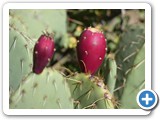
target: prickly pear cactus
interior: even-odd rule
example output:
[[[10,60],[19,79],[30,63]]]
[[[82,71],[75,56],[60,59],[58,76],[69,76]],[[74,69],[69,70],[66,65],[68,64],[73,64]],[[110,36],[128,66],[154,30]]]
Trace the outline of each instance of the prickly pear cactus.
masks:
[[[10,109],[85,109],[96,109],[133,108],[139,108],[136,102],[136,96],[139,91],[144,88],[145,78],[145,52],[144,25],[124,26],[126,28],[119,31],[119,26],[108,31],[108,24],[103,26],[94,24],[95,28],[90,27],[82,31],[82,27],[86,25],[76,20],[70,16],[66,17],[66,10],[25,10],[11,9],[9,12],[10,19],[9,24],[9,70],[10,102]],[[51,41],[46,42],[45,40],[37,47],[33,47],[38,45],[37,40],[44,33],[54,33],[54,43]],[[67,33],[66,24],[72,21],[75,26],[80,26]],[[35,56],[41,52],[43,45],[45,50],[51,49],[44,53],[48,57],[44,57],[42,53],[39,57]],[[79,63],[83,73],[73,72],[72,71],[80,71],[73,64]],[[74,58],[65,56],[72,56],[77,49],[77,62]],[[112,34],[118,36],[117,40],[113,40]],[[119,37],[119,32],[124,31],[121,37]],[[100,29],[104,29],[105,33],[101,33]],[[54,53],[54,51],[56,47],[58,52]],[[73,14],[71,10],[69,14]],[[71,39],[67,39],[69,35]],[[107,35],[108,41],[105,39]],[[55,53],[55,58],[52,57]],[[44,63],[41,68],[41,63]],[[114,33],[116,29],[118,32]],[[109,46],[107,51],[107,45]],[[109,31],[112,33],[107,33]],[[74,68],[73,70],[69,68]],[[76,32],[72,31],[76,30]]]
[[[78,74],[71,78],[67,78],[68,83],[69,82],[71,90],[72,97],[74,98],[74,107],[77,109],[96,109],[112,109],[114,108],[113,101],[113,97],[107,89],[103,82],[103,80],[98,78],[99,77],[88,77],[91,75],[87,75],[82,73],[80,74]]]
[[[117,67],[115,59],[113,59],[109,58],[108,61],[108,66],[109,72],[108,70],[107,84],[108,88],[111,93],[112,94],[113,94],[115,89],[117,77]]]
[[[100,74],[104,77],[104,83],[108,88],[111,94],[114,94],[115,86],[116,88],[117,76],[117,65],[116,61],[114,57],[114,54],[110,54],[112,53],[108,54],[105,58],[101,68],[100,67],[100,72],[99,70]]]
[[[10,79],[9,81],[10,89],[10,93],[14,92],[18,87],[21,80],[26,76],[32,71],[33,61],[33,52],[34,46],[39,37],[40,36],[41,36],[43,31],[47,31],[50,33],[55,33],[54,36],[57,41],[60,45],[64,47],[67,46],[67,42],[64,42],[68,39],[64,39],[63,36],[65,36],[66,32],[66,11],[64,10],[21,10],[11,9],[9,12],[10,19],[9,24],[10,29],[9,36],[9,66],[10,64],[9,71],[9,75]]]
[[[144,28],[143,28],[136,26],[130,26],[123,34],[120,41],[117,51],[115,59],[116,59],[117,67],[117,85],[122,85],[125,89],[126,76],[130,70],[130,69],[133,65],[133,63],[137,54],[139,53],[139,50],[143,45],[145,41],[144,36]],[[120,90],[119,93],[119,97],[121,97],[123,92],[123,90]],[[117,88],[121,86],[116,86]]]
[[[139,91],[145,88],[145,45],[143,45],[141,49],[139,51],[135,58],[133,65],[130,69],[127,75],[126,80],[127,80],[126,83],[125,88],[122,95],[121,102],[121,108],[128,108],[133,109],[140,108],[137,103],[136,101],[136,97]]]
[[[12,28],[10,28],[9,39],[10,39],[9,44],[9,78],[10,76],[9,80],[10,92],[11,92],[17,89],[19,85],[21,80],[29,73],[32,71],[32,49],[33,45],[30,43],[29,39],[26,38],[20,33],[14,29]]]
[[[11,9],[10,12],[10,26],[12,26],[16,28],[16,29],[22,33],[27,37],[34,39],[38,39],[40,35],[41,35],[43,31],[47,31],[50,33],[54,33],[55,35],[55,42],[62,46],[63,47],[67,47],[68,45],[68,40],[65,38],[67,29],[66,28],[66,11],[64,10],[50,10],[32,9],[26,10],[20,9],[22,10]]]
[[[38,75],[33,73],[31,73],[21,82],[20,87],[15,91],[10,98],[10,108],[17,109],[60,109],[69,109],[73,108],[73,100],[71,97],[70,90],[68,85],[66,81],[60,73],[50,68],[46,69],[45,69],[42,74]]]

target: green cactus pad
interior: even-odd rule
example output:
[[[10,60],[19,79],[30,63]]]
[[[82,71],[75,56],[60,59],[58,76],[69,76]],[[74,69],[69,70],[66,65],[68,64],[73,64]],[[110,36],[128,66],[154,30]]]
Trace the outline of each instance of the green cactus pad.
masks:
[[[71,95],[70,90],[66,81],[60,73],[50,68],[47,68],[39,75],[32,73],[31,73],[24,79],[15,93],[14,92],[10,98],[10,108],[13,109],[69,109],[73,108],[73,100],[71,97]]]
[[[21,80],[30,72],[31,72],[32,68],[32,59],[31,46],[33,46],[29,44],[30,41],[26,38],[19,32],[14,29],[15,28],[10,28],[9,37],[9,78],[10,91],[15,91],[18,87],[20,83]]]
[[[22,10],[14,9],[10,9],[9,14],[10,18],[9,23],[10,30],[9,35],[9,66],[9,72],[10,82],[9,80],[10,86],[10,93],[14,92],[18,87],[21,80],[26,76],[32,71],[33,59],[33,48],[35,44],[35,43],[38,39],[43,33],[43,31],[46,31],[50,33],[54,33],[54,40],[60,44],[60,46],[67,47],[68,43],[67,44],[67,39],[62,36],[66,36],[66,11],[64,10],[30,10],[32,9],[28,10],[20,9]]]
[[[112,95],[113,93],[115,88],[117,76],[117,68],[116,61],[114,59],[110,59],[109,57],[108,61],[109,71],[108,75],[107,84],[108,88],[111,93]]]
[[[107,89],[104,84],[102,80],[97,77],[88,78],[90,77],[84,74],[78,74],[71,78],[67,78],[68,81],[70,85],[72,97],[74,98],[74,104],[76,109],[95,109],[113,109],[114,107],[113,103],[112,102],[113,99],[112,96]]]
[[[14,26],[17,30],[23,33],[24,35],[33,39],[38,39],[40,35],[41,35],[43,31],[46,31],[54,34],[55,42],[57,42],[63,47],[67,47],[69,41],[65,38],[67,32],[66,23],[66,11],[64,10],[52,10],[32,9],[27,10],[25,9],[17,10],[19,9],[11,9],[10,12],[10,26]]]
[[[144,34],[144,28],[137,26],[128,26],[127,30],[124,32],[120,40],[120,41],[115,57],[117,65],[117,80],[116,84],[117,84],[116,88],[121,87],[119,86],[124,86],[125,89],[126,76],[128,73],[130,69],[133,65],[134,60],[139,51],[139,50],[143,45],[145,43]],[[119,96],[118,97],[120,98],[122,96],[123,90],[124,89],[122,89],[118,91]]]
[[[123,92],[121,100],[121,108],[137,109],[140,108],[137,103],[136,101],[136,97],[139,91],[143,89],[144,89],[145,85],[145,45],[143,45],[143,46],[139,51],[135,58],[133,66],[130,69],[130,70],[127,75],[127,80],[124,91]]]

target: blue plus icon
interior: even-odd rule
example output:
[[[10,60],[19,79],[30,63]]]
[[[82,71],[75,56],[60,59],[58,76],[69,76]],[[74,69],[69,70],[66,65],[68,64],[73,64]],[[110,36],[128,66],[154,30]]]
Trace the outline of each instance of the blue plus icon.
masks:
[[[150,99],[149,94],[146,93],[146,97],[141,99],[143,100],[141,101],[145,101],[145,104],[148,105],[149,105],[149,101],[153,101],[153,98],[151,98]]]
[[[143,90],[139,92],[137,96],[137,102],[139,106],[143,109],[148,110],[152,109],[154,106],[155,108],[155,106],[157,103],[157,95],[154,91],[150,90]]]

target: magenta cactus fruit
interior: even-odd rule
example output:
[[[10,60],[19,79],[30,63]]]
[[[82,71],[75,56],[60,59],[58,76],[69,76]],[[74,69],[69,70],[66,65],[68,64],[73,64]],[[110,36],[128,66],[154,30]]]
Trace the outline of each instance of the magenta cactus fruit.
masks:
[[[33,58],[33,72],[37,74],[40,74],[46,66],[48,63],[52,58],[55,50],[55,46],[54,41],[49,35],[41,35],[36,44],[35,43]]]
[[[100,31],[98,29],[89,27],[90,28],[85,29],[80,36],[79,43],[78,41],[77,48],[77,54],[79,63],[81,68],[83,72],[88,73],[93,75],[99,68],[101,65],[104,59],[106,52],[107,48],[106,44],[106,40],[104,34]]]

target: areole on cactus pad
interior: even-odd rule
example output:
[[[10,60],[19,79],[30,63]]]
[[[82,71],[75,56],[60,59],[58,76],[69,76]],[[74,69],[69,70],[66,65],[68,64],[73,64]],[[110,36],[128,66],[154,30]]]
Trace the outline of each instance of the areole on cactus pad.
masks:
[[[33,72],[37,74],[40,74],[46,66],[48,63],[52,58],[55,50],[55,46],[53,38],[48,35],[41,35],[36,44],[34,48],[33,59],[34,64],[33,65]]]
[[[102,63],[104,59],[106,52],[107,48],[106,43],[106,39],[102,31],[98,30],[99,29],[88,27],[90,28],[85,29],[80,36],[79,41],[77,47],[77,54],[79,63],[81,68],[83,72],[93,74],[96,72]]]

